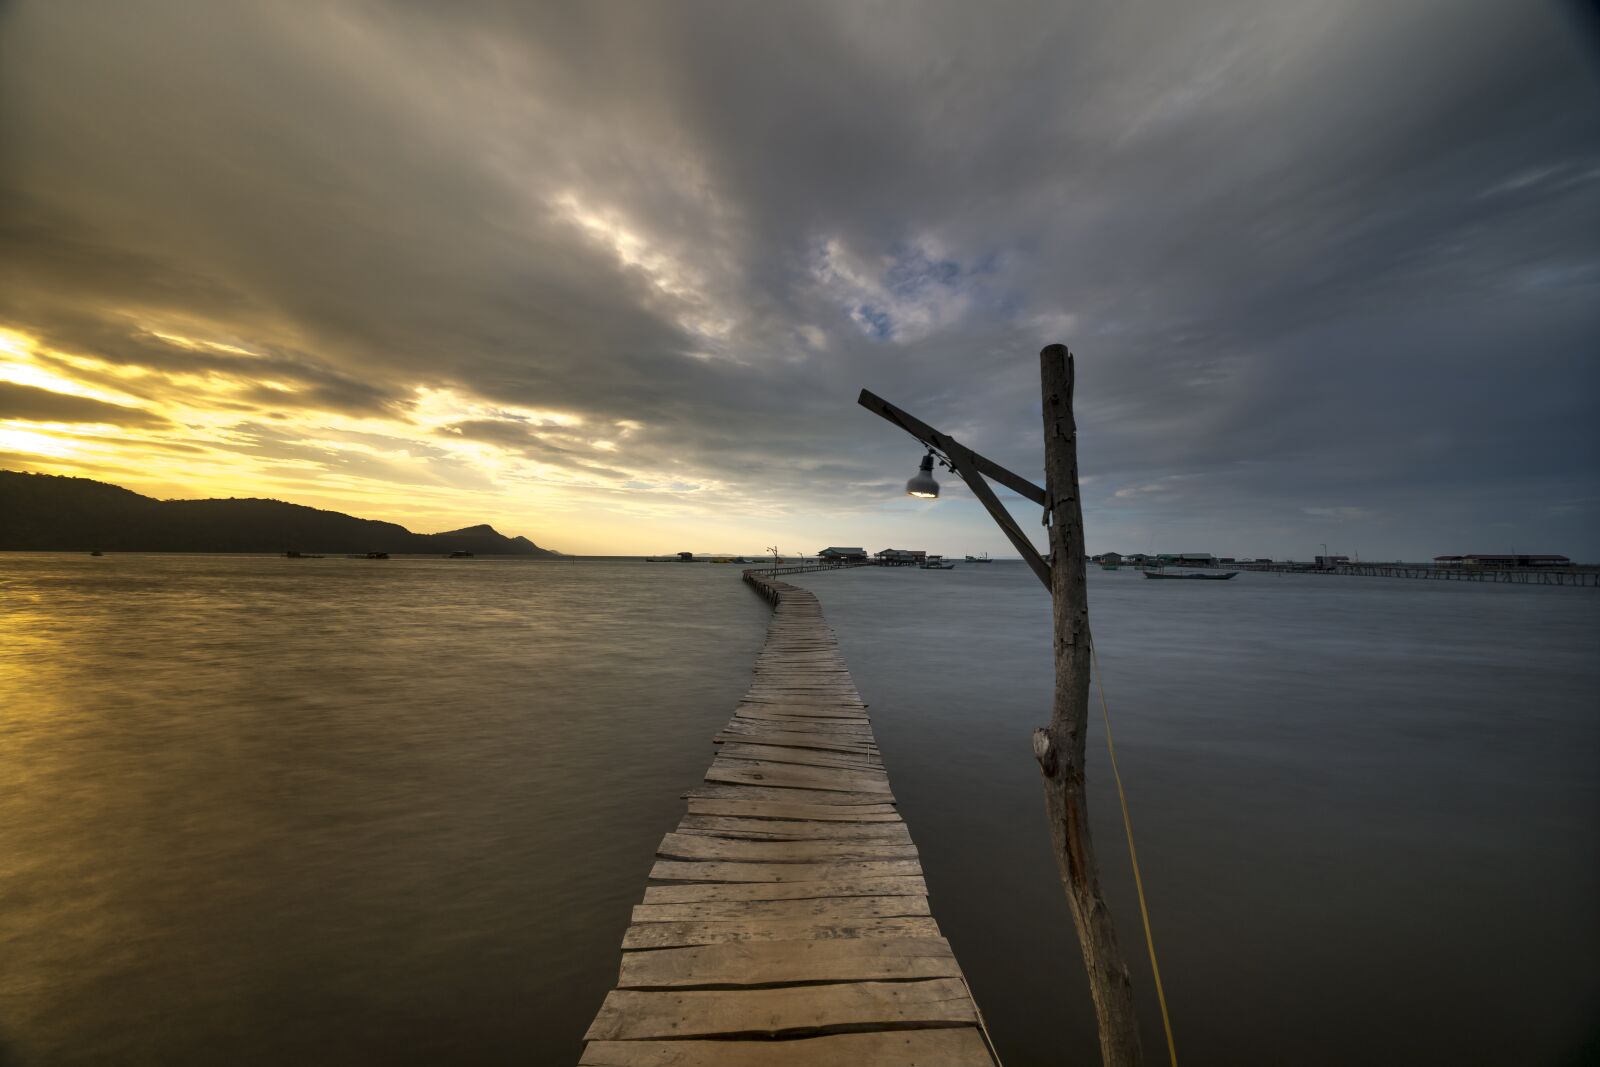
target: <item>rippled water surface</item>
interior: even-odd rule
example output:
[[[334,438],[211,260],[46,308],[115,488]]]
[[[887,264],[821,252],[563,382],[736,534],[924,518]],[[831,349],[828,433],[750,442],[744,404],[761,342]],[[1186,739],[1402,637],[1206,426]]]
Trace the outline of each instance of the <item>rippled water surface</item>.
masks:
[[[638,563],[0,555],[0,1065],[123,1064],[563,1063],[575,1059],[583,1029],[615,977],[617,946],[659,840],[713,752],[709,740],[745,688],[768,611],[728,567]],[[1092,573],[1091,603],[1180,1050],[1185,1063],[1580,1063],[1600,1013],[1600,861],[1596,849],[1600,596],[1596,591],[1248,574],[1228,583],[1141,582],[1133,572]],[[873,714],[891,774],[927,866],[936,914],[952,938],[1008,1065],[1098,1061],[1075,948],[1054,872],[1027,735],[1048,717],[1048,603],[1020,564],[937,572],[868,570],[797,578],[818,592]],[[1161,1041],[1098,727],[1089,765],[1100,859],[1141,995],[1152,1062]]]

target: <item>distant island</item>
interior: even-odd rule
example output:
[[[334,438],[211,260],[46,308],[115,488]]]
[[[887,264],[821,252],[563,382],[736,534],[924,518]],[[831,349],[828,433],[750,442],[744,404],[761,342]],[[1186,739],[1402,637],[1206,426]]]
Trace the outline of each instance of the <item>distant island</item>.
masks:
[[[486,524],[435,534],[416,534],[399,525],[268,499],[155,500],[114,485],[88,479],[0,470],[0,550],[49,551],[213,552],[469,553],[555,559],[562,554],[541,547],[523,536],[507,537]]]

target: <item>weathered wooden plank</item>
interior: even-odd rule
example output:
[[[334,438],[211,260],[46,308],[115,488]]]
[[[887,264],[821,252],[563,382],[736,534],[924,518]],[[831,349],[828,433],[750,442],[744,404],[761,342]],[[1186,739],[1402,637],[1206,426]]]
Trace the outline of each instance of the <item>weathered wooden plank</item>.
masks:
[[[849,676],[849,671],[838,651],[809,654],[790,653],[758,656],[755,666],[755,673],[758,677],[767,674],[788,673],[839,676]]]
[[[818,716],[829,715],[844,716],[849,715],[862,716],[867,706],[864,702],[852,700],[827,698],[805,699],[803,695],[790,691],[780,693],[747,693],[741,700],[741,705],[760,705],[787,708]]]
[[[819,766],[815,767],[731,755],[724,750],[719,750],[710,765],[710,769],[739,770],[761,773],[770,771],[781,772],[783,783],[803,788],[844,789],[866,792],[888,787],[887,773],[880,767],[855,768]],[[746,784],[777,785],[779,780],[763,781],[759,778],[746,780]],[[866,783],[854,786],[843,784],[849,782]],[[810,785],[808,779],[819,784]]]
[[[821,820],[780,820],[693,814],[686,814],[680,821],[676,832],[788,840],[850,840],[911,841],[909,832],[903,823],[855,823]]]
[[[774,985],[787,982],[832,982],[947,977],[961,975],[948,942],[942,938],[884,939],[868,938],[778,942],[745,941],[623,954],[619,988],[656,988],[735,985]]]
[[[755,678],[748,692],[771,692],[779,695],[792,692],[801,695],[802,699],[820,701],[824,698],[841,697],[859,701],[859,695],[853,684],[844,684],[819,678],[802,676],[797,674],[777,675],[769,674]]]
[[[890,895],[733,902],[721,901],[635,905],[632,914],[634,924],[658,922],[730,922],[747,923],[753,921],[830,921],[910,917],[928,917],[930,913],[926,897],[909,895]]]
[[[802,840],[782,841],[754,840],[673,833],[665,834],[657,849],[657,855],[664,858],[702,860],[720,862],[812,863],[844,860],[917,859],[917,851],[912,843],[850,840]]]
[[[893,803],[893,797],[881,793],[833,791],[829,790],[774,787],[736,783],[708,782],[684,791],[682,796],[687,799],[700,799],[768,801],[814,805],[877,806]]]
[[[794,803],[786,799],[772,800],[742,797],[739,792],[735,791],[720,796],[690,799],[687,806],[688,814],[730,816],[757,819],[828,821],[867,823],[899,823],[904,822],[893,805],[888,803],[851,804],[832,801],[821,803]]]
[[[992,1067],[993,1061],[977,1028],[968,1026],[932,1029],[882,1031],[828,1035],[775,1042],[727,1040],[599,1041],[588,1044],[579,1067],[841,1067]]]
[[[843,791],[890,796],[892,792],[886,774],[864,770],[814,767],[749,760],[729,760],[720,756],[714,759],[705,776],[706,782],[827,791]]]
[[[877,747],[859,740],[821,734],[778,730],[765,731],[739,730],[725,730],[712,738],[716,743],[755,744],[814,750],[826,752],[872,756],[880,756]]]
[[[910,844],[912,839],[902,824],[853,823],[820,821],[804,824],[818,829],[797,833],[775,832],[761,827],[771,823],[761,820],[751,820],[755,825],[749,829],[704,828],[691,824],[686,825],[681,821],[675,832],[687,835],[713,838],[794,843],[809,841],[853,841]]]
[[[741,705],[735,712],[734,721],[761,721],[779,723],[791,723],[798,726],[815,725],[866,727],[870,726],[870,720],[861,714],[816,716],[795,713],[791,711],[753,705]]]
[[[838,788],[838,782],[856,779],[875,783],[868,789],[857,791],[869,791],[887,783],[887,775],[881,766],[859,767],[809,766],[769,760],[762,758],[734,754],[724,745],[717,750],[710,767],[759,771],[782,768],[788,779],[810,777],[829,784],[820,788]],[[759,742],[735,742],[734,744],[759,744]]]
[[[748,738],[723,743],[718,754],[724,757],[798,765],[873,770],[883,768],[882,758],[873,752],[845,752],[774,744],[765,739]]]
[[[865,706],[847,705],[839,703],[820,703],[806,704],[789,701],[742,700],[735,708],[734,718],[777,718],[782,717],[820,721],[824,720],[837,721],[837,725],[870,726],[870,720]]]
[[[877,747],[869,724],[836,721],[832,719],[792,718],[779,719],[768,717],[757,718],[734,716],[722,727],[723,733],[736,732],[750,733],[781,732],[811,734],[826,738],[840,739]]]
[[[838,676],[849,676],[836,645],[826,649],[806,652],[785,651],[773,656],[763,656],[756,658],[756,672],[788,672],[797,673],[823,672]]]
[[[789,701],[743,701],[735,709],[735,718],[772,719],[792,718],[819,721],[825,720],[836,721],[841,725],[871,726],[864,706],[850,706],[838,704],[799,704]]]
[[[942,978],[901,982],[870,982],[722,991],[675,990],[669,991],[616,990],[608,995],[585,1040],[668,1038],[826,1033],[850,1029],[924,1026],[977,1025],[976,1012],[962,980]]]
[[[920,864],[915,860],[900,859],[849,861],[822,863],[770,863],[693,861],[658,859],[648,875],[654,881],[766,882],[816,881],[857,877],[921,876]]]
[[[851,875],[832,879],[779,883],[692,883],[648,886],[644,896],[644,904],[675,903],[718,900],[723,901],[834,898],[853,896],[927,895],[927,887],[922,876],[859,876]]]
[[[689,922],[649,922],[630,925],[621,945],[625,951],[744,941],[778,941],[864,938],[936,937],[942,934],[931,916],[857,918],[798,920],[791,921],[766,919],[743,921]]]
[[[855,689],[850,673],[840,663],[831,665],[758,662],[753,677],[755,684],[816,686],[845,689]]]
[[[799,734],[779,729],[762,733],[719,733],[713,740],[721,746],[734,745],[766,746],[771,748],[804,750],[808,756],[873,761],[881,761],[881,753],[873,746],[846,738],[838,738],[825,734]],[[728,752],[726,746],[719,751]],[[786,742],[785,737],[794,739]]]

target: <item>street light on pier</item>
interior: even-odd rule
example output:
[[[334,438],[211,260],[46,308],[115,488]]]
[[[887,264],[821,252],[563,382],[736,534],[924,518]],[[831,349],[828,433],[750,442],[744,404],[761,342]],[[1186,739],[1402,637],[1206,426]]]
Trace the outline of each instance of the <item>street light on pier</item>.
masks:
[[[1049,345],[1040,352],[1046,485],[1042,488],[967,447],[864,388],[857,402],[919,440],[928,450],[905,492],[929,500],[939,494],[932,472],[934,458],[960,476],[1053,597],[1055,691],[1050,725],[1033,732],[1033,751],[1043,774],[1047,807],[1059,870],[1079,939],[1096,1014],[1103,1061],[1107,1067],[1132,1067],[1142,1060],[1130,978],[1100,886],[1087,816],[1084,769],[1091,654],[1073,406],[1074,370],[1072,357],[1064,345]],[[991,479],[1044,509],[1050,549],[1043,556],[997,497],[986,479]]]
[[[938,498],[940,488],[933,474],[934,453],[930,450],[922,459],[918,473],[906,482],[906,494],[914,497],[928,499]]]

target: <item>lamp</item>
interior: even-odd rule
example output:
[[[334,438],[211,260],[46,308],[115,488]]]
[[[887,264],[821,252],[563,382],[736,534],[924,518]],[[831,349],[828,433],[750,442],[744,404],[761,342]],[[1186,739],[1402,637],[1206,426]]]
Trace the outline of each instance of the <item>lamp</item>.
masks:
[[[911,496],[926,499],[938,498],[939,486],[932,473],[934,457],[931,451],[922,458],[918,473],[906,482],[906,493]]]

